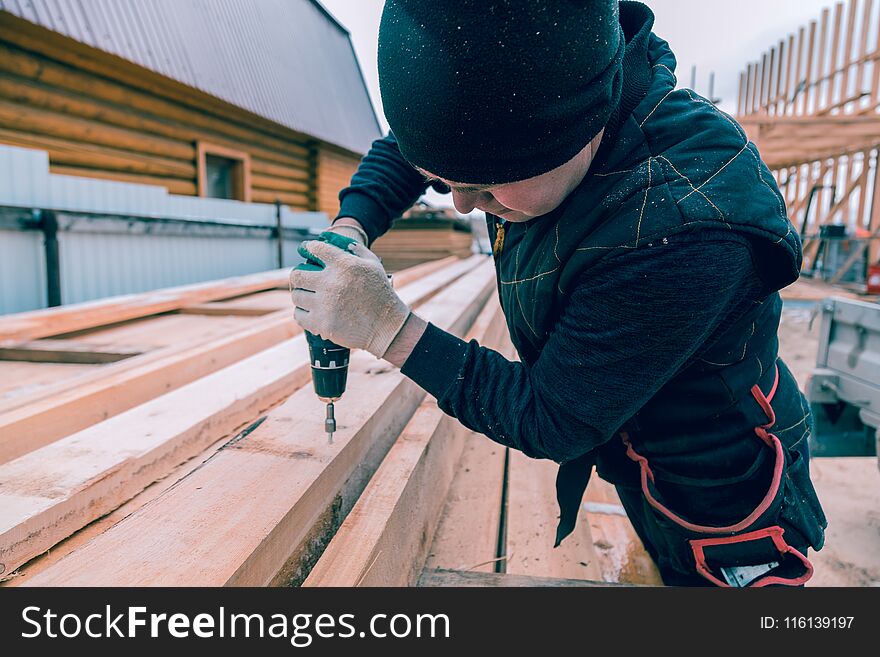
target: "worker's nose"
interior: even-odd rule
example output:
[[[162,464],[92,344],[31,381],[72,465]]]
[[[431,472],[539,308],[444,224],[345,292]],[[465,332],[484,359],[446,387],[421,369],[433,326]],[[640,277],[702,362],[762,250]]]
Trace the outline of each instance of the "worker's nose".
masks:
[[[452,191],[453,203],[457,211],[463,214],[467,214],[477,208],[481,201],[485,201],[489,194],[485,192],[461,192],[453,189]]]

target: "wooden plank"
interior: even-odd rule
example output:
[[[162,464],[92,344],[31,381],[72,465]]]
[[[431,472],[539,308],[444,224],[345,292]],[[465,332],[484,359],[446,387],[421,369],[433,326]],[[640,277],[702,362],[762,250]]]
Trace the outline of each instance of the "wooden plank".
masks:
[[[579,579],[568,579],[507,574],[449,570],[445,569],[426,569],[419,578],[418,586],[423,587],[567,587],[604,587],[619,586],[612,583]]]
[[[261,273],[157,290],[146,293],[119,296],[55,308],[19,313],[0,317],[0,342],[7,340],[24,341],[74,332],[175,310],[187,306],[274,288],[287,286],[289,269],[280,269]]]
[[[245,307],[234,307],[212,303],[207,304],[200,304],[186,307],[176,311],[180,314],[191,315],[224,316],[259,317],[274,312],[270,309]]]
[[[787,115],[789,108],[789,101],[793,86],[793,80],[796,81],[799,74],[799,68],[796,74],[794,69],[795,61],[794,51],[795,45],[795,36],[793,33],[789,35],[787,47],[787,59],[785,80],[785,84],[782,93],[782,103],[781,114]],[[799,43],[797,66],[799,67],[800,61],[800,45]]]
[[[55,340],[45,339],[36,341],[0,345],[0,360],[15,361],[61,363],[100,364],[116,362],[139,355],[150,349],[146,347],[123,346],[115,345],[100,346],[69,340]]]
[[[12,361],[0,361],[0,405],[16,405],[31,395],[40,395],[46,390],[54,386],[60,381],[71,381],[86,373],[95,371],[96,366],[79,364],[40,363],[40,364]],[[0,442],[4,433],[0,428]]]
[[[852,97],[849,91],[851,71],[853,60],[853,47],[855,36],[855,24],[857,4],[857,0],[849,0],[847,12],[847,25],[845,33],[846,35],[844,49],[844,61],[842,67],[842,78],[840,92],[840,102]],[[841,110],[846,110],[846,102],[841,106]]]
[[[179,342],[174,348],[156,351],[120,363],[102,367],[100,372],[66,381],[52,388],[46,386],[30,397],[20,396],[0,406],[0,463],[10,460],[191,382],[298,334],[302,331],[291,319],[289,311],[283,310],[256,320],[244,330],[212,340],[195,339],[189,342]],[[464,261],[434,263],[400,273],[394,284],[400,288],[400,295],[414,305],[426,300],[438,289],[477,266],[484,258],[476,256]]]
[[[7,573],[127,500],[180,463],[196,455],[219,436],[230,434],[255,420],[263,412],[309,381],[310,372],[304,336],[300,336],[78,433],[1,465],[0,514],[0,565]]]
[[[789,100],[790,115],[797,115],[799,106],[800,98],[805,89],[801,90],[801,77],[802,65],[806,68],[804,64],[805,57],[804,53],[806,38],[806,34],[805,30],[802,26],[798,31],[797,41],[798,40],[796,71],[793,86],[791,90],[791,95],[786,94]]]
[[[807,110],[813,113],[817,112],[822,108],[824,97],[823,90],[826,83],[825,69],[830,11],[826,8],[821,12],[819,42],[817,56],[817,66],[815,92],[815,102],[813,108]]]
[[[564,540],[559,547],[554,548],[558,509],[555,492],[555,482],[558,465],[551,461],[530,459],[521,452],[511,449],[509,460],[508,485],[508,501],[506,523],[507,545],[507,573],[535,576],[597,580],[601,577],[589,524],[582,510],[579,514],[579,520],[573,533]]]
[[[0,497],[4,500],[0,514],[0,562],[10,571],[87,523],[123,503],[179,463],[197,454],[215,439],[257,418],[262,412],[305,384],[310,378],[309,360],[304,336],[298,336],[250,358],[35,452],[0,467],[0,481],[4,482]],[[434,288],[418,283],[400,293],[414,304],[433,294]],[[435,276],[434,287],[442,286],[445,279]]]
[[[860,114],[870,113],[872,114],[876,112],[878,101],[880,101],[880,20],[878,20],[876,30],[877,36],[873,53],[872,64],[872,70],[869,100],[866,106],[859,111]]]
[[[502,507],[502,494],[505,476],[506,448],[477,433],[471,433],[467,438],[459,467],[451,484],[434,538],[425,565],[426,569],[446,568],[479,572],[494,572],[498,556],[499,536]]]
[[[857,226],[863,226],[865,220],[868,192],[867,173],[859,189],[859,198],[857,212]],[[870,171],[870,151],[865,151],[861,153],[861,166],[864,173]]]
[[[608,582],[659,586],[663,584],[656,566],[642,544],[625,513],[614,487],[600,478],[594,471],[584,497],[584,507],[594,543],[601,580]]]
[[[831,42],[830,61],[825,100],[825,108],[830,106],[834,103],[837,72],[837,65],[839,53],[842,24],[842,17],[844,6],[843,2],[837,2],[834,9],[833,30],[833,34]]]
[[[813,70],[816,32],[817,24],[814,19],[809,25],[808,42],[806,58],[806,68],[804,82],[804,90],[802,94],[803,99],[800,105],[800,111],[796,111],[795,114],[805,115],[811,111],[810,100],[814,87],[813,78]]]
[[[85,344],[103,345],[122,344],[140,344],[152,349],[166,348],[179,344],[205,342],[245,330],[256,320],[252,318],[232,316],[204,316],[179,314],[175,312],[141,318],[107,326],[65,334],[66,338],[76,340]]]
[[[438,408],[436,399],[429,395],[419,408],[396,441],[303,584],[309,586],[411,586],[415,584],[426,560],[445,499],[464,445],[467,429]],[[486,347],[494,348],[504,326],[504,318],[497,297],[491,297],[467,334],[466,341],[474,339]]]
[[[337,404],[338,431],[329,445],[323,430],[324,406],[309,386],[301,389],[271,413],[253,432],[231,444],[168,492],[30,580],[26,585],[164,585],[262,585],[298,581],[314,558],[315,544],[322,547],[353,504],[396,436],[400,433],[426,394],[397,370],[363,352],[355,352],[350,363],[348,393]],[[494,267],[487,261],[431,299],[418,313],[425,319],[462,336],[494,289]]]

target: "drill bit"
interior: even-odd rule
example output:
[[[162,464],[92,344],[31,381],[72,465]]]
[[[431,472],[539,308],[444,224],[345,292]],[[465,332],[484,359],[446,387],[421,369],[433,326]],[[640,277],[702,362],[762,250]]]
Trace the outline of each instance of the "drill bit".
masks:
[[[334,403],[331,401],[326,404],[326,409],[325,430],[328,435],[328,444],[333,444],[333,434],[336,430],[336,424],[334,410]]]

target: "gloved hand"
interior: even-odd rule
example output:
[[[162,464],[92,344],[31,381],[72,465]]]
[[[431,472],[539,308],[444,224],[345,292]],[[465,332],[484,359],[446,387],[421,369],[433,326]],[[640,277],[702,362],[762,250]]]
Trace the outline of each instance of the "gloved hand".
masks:
[[[368,247],[368,236],[362,227],[352,225],[351,223],[341,223],[341,219],[348,219],[352,221],[357,221],[352,218],[343,217],[337,220],[328,228],[323,232],[331,232],[339,234],[354,240]]]
[[[303,329],[344,347],[363,349],[382,359],[412,311],[396,294],[378,257],[360,242],[349,244],[347,251],[319,239],[302,242],[298,251],[305,258],[320,262],[324,266],[320,271],[292,270],[290,277],[295,319]]]

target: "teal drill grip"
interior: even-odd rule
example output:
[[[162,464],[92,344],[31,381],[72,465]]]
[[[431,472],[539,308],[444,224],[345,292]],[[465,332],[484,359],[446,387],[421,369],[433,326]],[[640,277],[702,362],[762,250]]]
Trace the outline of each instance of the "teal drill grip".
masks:
[[[314,389],[319,399],[332,400],[339,399],[345,391],[350,353],[350,349],[343,347],[310,332],[305,331],[310,357]],[[306,261],[297,265],[296,270],[319,271],[326,265],[300,245],[297,251]],[[333,233],[324,232],[316,239],[345,250],[352,244],[357,243],[353,239]]]

